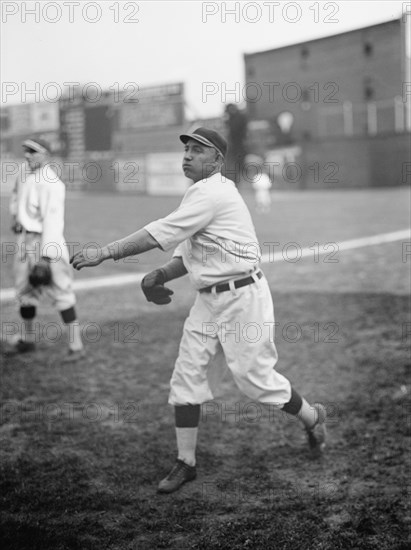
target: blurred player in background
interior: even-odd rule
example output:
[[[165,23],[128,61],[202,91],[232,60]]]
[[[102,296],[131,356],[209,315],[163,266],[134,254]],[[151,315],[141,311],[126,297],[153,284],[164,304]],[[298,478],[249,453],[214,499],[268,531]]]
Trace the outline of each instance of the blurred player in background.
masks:
[[[262,158],[255,155],[247,155],[245,162],[247,167],[253,166],[253,168],[256,168],[255,173],[251,179],[251,185],[255,192],[255,206],[258,213],[269,213],[271,208],[271,191],[272,184],[267,167]]]
[[[34,351],[39,332],[35,330],[35,318],[40,299],[46,294],[51,298],[63,321],[67,327],[68,339],[68,353],[63,362],[75,362],[85,355],[75,308],[76,299],[72,287],[73,274],[69,264],[69,254],[63,233],[64,229],[65,186],[48,164],[51,153],[49,143],[37,138],[24,140],[23,145],[26,166],[17,177],[10,201],[10,211],[12,218],[12,230],[17,236],[18,246],[14,261],[15,288],[22,321],[22,329],[15,348],[16,353],[24,353]]]

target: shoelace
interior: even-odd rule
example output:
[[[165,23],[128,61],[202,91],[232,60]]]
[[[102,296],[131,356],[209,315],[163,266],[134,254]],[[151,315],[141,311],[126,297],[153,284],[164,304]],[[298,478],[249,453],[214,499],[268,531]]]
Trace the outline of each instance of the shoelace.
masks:
[[[191,468],[183,462],[181,461],[182,462],[178,462],[173,468],[168,477],[170,479],[177,477],[183,473],[185,469]]]

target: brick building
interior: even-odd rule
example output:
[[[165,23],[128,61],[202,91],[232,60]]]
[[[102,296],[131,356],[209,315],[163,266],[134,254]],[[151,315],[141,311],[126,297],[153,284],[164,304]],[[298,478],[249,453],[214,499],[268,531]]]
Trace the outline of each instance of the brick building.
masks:
[[[273,165],[274,185],[287,188],[369,186],[388,186],[408,183],[405,168],[410,161],[410,109],[411,87],[409,72],[409,39],[406,35],[406,23],[400,19],[328,37],[244,56],[246,81],[244,90],[249,118],[249,150],[262,156]]]

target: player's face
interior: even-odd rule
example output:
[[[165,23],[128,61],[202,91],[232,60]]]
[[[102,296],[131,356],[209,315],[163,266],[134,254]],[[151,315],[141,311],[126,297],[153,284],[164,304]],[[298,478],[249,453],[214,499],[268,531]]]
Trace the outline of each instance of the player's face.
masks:
[[[216,161],[218,155],[215,149],[211,147],[208,147],[194,140],[191,139],[185,144],[183,162],[182,166],[184,173],[187,178],[192,179],[195,183],[210,176],[211,174],[215,172],[218,167],[218,163]]]
[[[31,170],[35,170],[43,164],[45,159],[45,155],[42,153],[29,149],[25,149],[24,156]]]

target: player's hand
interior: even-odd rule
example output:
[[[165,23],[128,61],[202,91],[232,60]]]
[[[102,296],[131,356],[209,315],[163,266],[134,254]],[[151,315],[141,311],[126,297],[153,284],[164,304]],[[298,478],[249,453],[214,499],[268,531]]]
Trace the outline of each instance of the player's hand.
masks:
[[[166,279],[164,270],[160,268],[151,272],[144,277],[141,284],[142,289],[147,301],[152,302],[158,305],[165,305],[171,303],[171,297],[169,297],[175,293],[172,290],[164,286]]]
[[[84,248],[80,251],[76,253],[71,257],[70,262],[77,271],[84,267],[93,267],[97,266],[105,260],[106,258],[104,251],[101,247],[90,247],[88,248]]]

